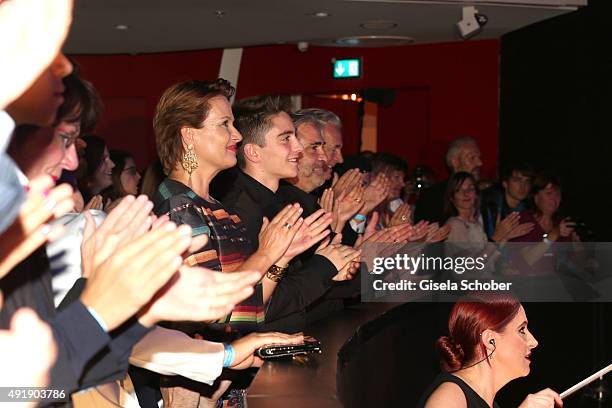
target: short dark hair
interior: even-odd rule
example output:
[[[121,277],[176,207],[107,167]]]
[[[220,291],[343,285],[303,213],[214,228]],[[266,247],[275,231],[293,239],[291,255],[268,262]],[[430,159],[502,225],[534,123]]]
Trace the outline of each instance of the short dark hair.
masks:
[[[234,125],[241,134],[243,139],[238,149],[237,156],[237,162],[239,167],[243,169],[246,165],[246,161],[244,155],[244,145],[249,144],[255,144],[262,147],[265,147],[265,135],[271,127],[272,118],[280,113],[290,111],[290,105],[287,97],[276,95],[263,95],[240,100],[234,104],[233,109],[235,121]]]
[[[534,198],[537,193],[544,189],[550,184],[555,187],[561,192],[561,183],[559,178],[555,175],[549,172],[546,171],[537,173],[532,182],[528,203],[531,210],[536,214],[540,214],[540,209],[536,206]],[[557,225],[560,221],[560,217],[559,210],[557,210],[557,213],[553,215],[553,222]]]
[[[382,152],[375,154],[372,160],[372,175],[376,175],[382,172],[390,170],[394,170],[403,172],[406,174],[408,171],[408,165],[406,161],[402,158],[396,155],[389,153]]]
[[[229,100],[236,90],[231,85],[227,80],[221,78],[211,81],[192,80],[175,84],[168,88],[161,97],[157,105],[153,121],[153,126],[155,134],[158,154],[166,174],[168,174],[175,168],[183,153],[181,134],[181,128],[185,126],[201,129],[210,109],[210,100],[217,96],[223,96]]]
[[[133,155],[125,151],[112,149],[109,152],[110,159],[115,165],[112,171],[112,185],[103,190],[101,193],[104,199],[110,199],[113,201],[129,194],[124,188],[121,182],[121,175],[125,168],[128,159],[134,160]]]
[[[98,121],[102,111],[102,103],[98,92],[90,82],[80,77],[80,70],[77,62],[71,61],[74,67],[73,72],[62,80],[65,87],[64,95],[64,101],[58,110],[56,124],[62,121],[69,122],[80,122],[81,134],[89,133],[93,131]]]
[[[534,170],[531,164],[523,162],[513,162],[507,165],[502,166],[500,173],[500,181],[504,182],[509,180],[513,175],[516,172],[528,177],[534,177]]]

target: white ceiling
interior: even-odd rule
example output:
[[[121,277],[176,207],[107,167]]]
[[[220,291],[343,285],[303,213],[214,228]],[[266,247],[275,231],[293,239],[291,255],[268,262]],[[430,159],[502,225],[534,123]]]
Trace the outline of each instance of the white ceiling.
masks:
[[[403,0],[81,0],[75,2],[74,22],[65,48],[65,52],[74,54],[139,53],[220,48],[286,43],[305,41],[314,44],[333,45],[338,38],[359,35],[413,36],[415,43],[445,42],[461,40],[455,26],[462,14],[462,0],[435,1]],[[476,0],[468,3],[476,4],[479,11],[490,19],[483,32],[478,35],[477,39],[496,38],[509,31],[571,11],[577,5],[585,5],[587,0],[489,0],[485,2]],[[373,19],[394,22],[397,27],[385,29],[364,29],[359,25]],[[311,15],[321,11],[329,13],[330,17],[318,18]],[[128,25],[128,30],[117,30],[116,25]],[[218,9],[223,11],[222,18],[217,16]]]

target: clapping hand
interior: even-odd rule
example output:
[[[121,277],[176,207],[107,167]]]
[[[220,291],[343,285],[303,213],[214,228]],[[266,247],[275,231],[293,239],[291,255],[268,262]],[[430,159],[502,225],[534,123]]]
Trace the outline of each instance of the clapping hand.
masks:
[[[6,274],[43,244],[56,239],[62,235],[64,230],[63,225],[58,224],[51,226],[48,222],[63,215],[74,207],[74,201],[72,197],[72,189],[67,183],[55,187],[51,177],[44,175],[33,179],[29,184],[29,189],[26,200],[20,209],[19,215],[13,223],[0,237],[0,278]]]

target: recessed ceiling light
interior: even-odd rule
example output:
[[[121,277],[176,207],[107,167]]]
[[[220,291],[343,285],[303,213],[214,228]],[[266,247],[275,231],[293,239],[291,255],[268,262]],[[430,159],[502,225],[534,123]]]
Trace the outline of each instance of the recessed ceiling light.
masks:
[[[128,25],[122,24],[118,24],[114,26],[115,29],[120,30],[128,30],[130,27]]]
[[[325,18],[330,16],[331,15],[327,12],[323,11],[317,11],[319,12],[315,12],[307,14],[308,15],[314,17],[321,18]]]
[[[365,29],[376,29],[378,30],[389,29],[397,27],[397,22],[388,20],[370,20],[360,24],[360,28],[361,27]]]

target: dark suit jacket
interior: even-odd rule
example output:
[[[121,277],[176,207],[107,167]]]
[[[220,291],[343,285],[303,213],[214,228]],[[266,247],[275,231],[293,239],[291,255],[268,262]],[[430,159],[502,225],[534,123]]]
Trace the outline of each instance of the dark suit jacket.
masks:
[[[431,222],[439,222],[441,225],[446,222],[443,211],[444,203],[444,197],[448,182],[448,179],[447,179],[430,187],[422,192],[416,203],[414,216],[415,220],[415,223],[424,220]]]
[[[147,329],[136,323],[127,324],[109,334],[104,331],[82,303],[78,299],[57,313],[54,307],[51,285],[51,274],[44,246],[35,252],[0,281],[0,288],[4,296],[4,305],[0,313],[0,328],[7,328],[14,313],[21,307],[29,307],[35,310],[41,318],[50,325],[58,348],[57,360],[51,371],[49,388],[62,389],[69,394],[79,389],[101,384],[123,378],[127,370],[129,356],[132,346],[146,334]]]
[[[305,259],[301,258],[291,262],[289,270],[278,284],[268,305],[264,330],[277,330],[289,332],[302,330],[306,323],[306,308],[330,289],[333,283],[331,279],[337,272],[333,264],[324,257],[319,255],[313,255]],[[258,234],[262,224],[262,218],[265,216],[271,219],[283,208],[291,202],[284,197],[271,191],[256,180],[241,171],[224,199],[223,204],[237,214],[247,227],[247,233],[254,249],[258,248]],[[309,208],[304,208],[304,214],[313,210],[313,202],[309,202]]]

